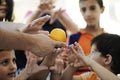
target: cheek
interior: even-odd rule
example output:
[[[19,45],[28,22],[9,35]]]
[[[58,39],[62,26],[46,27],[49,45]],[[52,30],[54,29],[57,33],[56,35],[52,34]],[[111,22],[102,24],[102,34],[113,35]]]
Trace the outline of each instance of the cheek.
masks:
[[[5,79],[6,76],[8,71],[5,69],[0,67],[0,80],[1,80]]]
[[[98,63],[103,66],[104,64],[104,59],[101,57],[94,57],[93,59]]]

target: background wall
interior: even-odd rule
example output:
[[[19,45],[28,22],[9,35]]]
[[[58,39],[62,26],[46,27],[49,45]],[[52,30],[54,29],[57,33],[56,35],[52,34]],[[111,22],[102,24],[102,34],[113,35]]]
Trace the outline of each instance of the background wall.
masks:
[[[118,8],[120,7],[120,0],[102,0],[104,1],[105,9],[104,13],[102,14],[101,15],[100,23],[101,27],[102,27],[106,30],[105,31],[112,33],[119,34],[120,36],[120,30],[119,32],[120,28],[119,30],[120,26],[120,15],[119,17],[120,12]],[[86,24],[83,19],[79,11],[79,0],[58,0],[60,1],[56,0],[59,2],[55,3],[58,5],[58,9],[60,7],[62,7],[64,10],[65,8],[68,14],[78,26],[83,28],[83,26],[84,28]],[[24,20],[25,14],[26,14],[28,10],[34,10],[38,3],[38,0],[14,0],[15,2],[15,15],[16,17],[15,22],[22,22]]]

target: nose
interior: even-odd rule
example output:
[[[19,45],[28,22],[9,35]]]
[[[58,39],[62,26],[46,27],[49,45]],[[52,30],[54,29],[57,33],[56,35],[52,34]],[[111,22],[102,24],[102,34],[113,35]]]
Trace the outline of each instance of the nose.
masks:
[[[91,11],[90,10],[86,10],[86,14],[85,12],[86,17],[92,16],[91,15]]]
[[[15,71],[17,70],[17,67],[16,63],[11,62],[10,64],[10,68],[9,66],[10,70]]]

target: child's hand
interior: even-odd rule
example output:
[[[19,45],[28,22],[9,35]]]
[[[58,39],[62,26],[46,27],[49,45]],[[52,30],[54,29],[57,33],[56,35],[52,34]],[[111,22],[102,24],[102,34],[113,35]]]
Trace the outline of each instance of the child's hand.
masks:
[[[72,44],[70,47],[71,52],[72,51],[75,56],[76,54],[77,60],[75,60],[74,65],[74,66],[78,67],[79,66],[84,66],[89,64],[89,58],[85,56],[83,51],[79,44],[75,42],[73,46]]]
[[[64,63],[62,59],[60,58],[56,58],[54,66],[52,66],[51,65],[50,70],[52,70],[52,73],[57,74],[61,74],[64,68]]]
[[[59,17],[60,17],[65,10],[63,10],[60,8],[59,10],[53,11],[51,13],[51,17],[50,24],[51,24]]]
[[[48,1],[41,2],[39,6],[38,5],[38,9],[41,11],[39,12],[45,12],[50,13],[53,8],[55,8],[55,7],[52,0],[48,0]]]
[[[48,67],[44,65],[40,65],[40,67],[37,63],[37,56],[33,54],[30,52],[26,51],[27,62],[25,70],[26,70],[28,75],[31,75],[41,70],[47,70],[48,68]]]
[[[55,49],[53,52],[53,53],[47,55],[44,59],[42,63],[43,64],[48,66],[49,67],[54,65],[55,63],[55,61],[56,57],[64,50],[61,48],[57,48],[59,49]]]

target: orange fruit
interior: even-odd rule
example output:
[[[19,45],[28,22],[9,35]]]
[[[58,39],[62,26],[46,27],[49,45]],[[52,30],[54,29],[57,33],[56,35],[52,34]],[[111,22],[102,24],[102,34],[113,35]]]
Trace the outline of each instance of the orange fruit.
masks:
[[[66,40],[66,33],[64,32],[65,31],[59,28],[56,28],[51,31],[49,36],[51,36],[49,37],[57,41],[61,41],[65,42]]]

